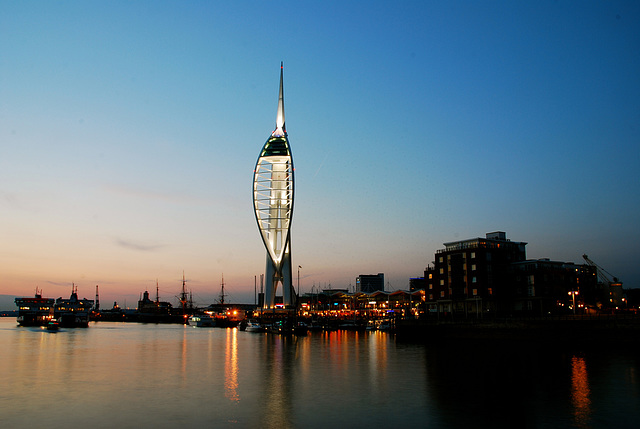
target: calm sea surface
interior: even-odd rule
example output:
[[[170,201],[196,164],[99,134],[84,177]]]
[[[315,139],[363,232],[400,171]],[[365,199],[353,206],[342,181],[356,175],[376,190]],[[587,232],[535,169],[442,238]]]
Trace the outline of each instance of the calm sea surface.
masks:
[[[640,353],[628,350],[548,350],[538,345],[478,344],[399,344],[388,333],[360,333],[341,331],[289,338],[227,329],[128,323],[93,322],[88,329],[68,329],[57,332],[15,326],[15,318],[0,318],[0,428],[59,428],[80,427],[103,428],[248,428],[485,427],[590,427],[601,428],[640,427]]]

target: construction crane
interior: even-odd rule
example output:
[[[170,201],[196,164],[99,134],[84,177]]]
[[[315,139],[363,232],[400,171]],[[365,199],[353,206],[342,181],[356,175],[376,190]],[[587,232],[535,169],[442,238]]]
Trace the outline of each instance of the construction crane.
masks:
[[[582,256],[587,263],[589,265],[595,268],[598,277],[601,283],[606,287],[609,294],[609,304],[613,307],[619,307],[624,302],[623,297],[622,283],[614,276],[593,261],[584,253]]]

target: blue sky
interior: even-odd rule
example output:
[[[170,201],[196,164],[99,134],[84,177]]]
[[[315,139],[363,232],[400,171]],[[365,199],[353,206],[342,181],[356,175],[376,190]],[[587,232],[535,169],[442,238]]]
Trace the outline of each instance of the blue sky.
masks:
[[[391,289],[406,289],[410,277],[420,276],[444,242],[481,236],[500,229],[512,240],[528,242],[528,257],[580,262],[584,252],[630,287],[640,287],[638,259],[640,192],[640,3],[611,1],[471,2],[138,2],[1,2],[0,8],[0,294],[30,295],[37,285],[49,296],[68,295],[73,281],[88,298],[99,283],[103,300],[133,304],[141,292],[160,284],[161,297],[171,299],[180,289],[183,269],[196,298],[209,302],[218,292],[223,274],[232,299],[252,303],[254,278],[264,271],[265,253],[252,212],[251,173],[260,150],[275,125],[280,61],[284,61],[286,122],[296,168],[296,195],[292,234],[293,265],[301,265],[301,288],[354,286],[357,275],[384,272]]]

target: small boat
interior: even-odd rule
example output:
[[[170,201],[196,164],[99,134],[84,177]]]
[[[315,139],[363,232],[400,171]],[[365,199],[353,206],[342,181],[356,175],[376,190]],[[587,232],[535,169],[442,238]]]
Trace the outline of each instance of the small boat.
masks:
[[[381,331],[391,331],[392,329],[392,325],[390,321],[386,320],[382,322],[381,322],[378,328]]]
[[[268,327],[267,331],[270,333],[284,335],[289,335],[293,334],[293,328],[290,323],[288,323],[283,320],[279,320]]]
[[[197,315],[193,315],[188,318],[188,325],[196,327],[215,327],[215,321],[210,315],[206,314],[199,314]]]
[[[58,331],[59,329],[59,324],[57,320],[53,319],[47,323],[46,328],[49,331]]]
[[[252,319],[251,319],[247,321],[245,329],[246,332],[265,332],[266,328],[256,320]]]

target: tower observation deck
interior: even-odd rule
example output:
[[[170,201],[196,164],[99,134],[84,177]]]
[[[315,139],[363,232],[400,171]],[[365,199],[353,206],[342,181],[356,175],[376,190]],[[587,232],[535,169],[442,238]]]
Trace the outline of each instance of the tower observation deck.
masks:
[[[262,239],[267,251],[265,277],[265,294],[263,308],[270,309],[275,308],[275,297],[278,286],[282,285],[283,303],[286,307],[293,307],[296,303],[296,297],[292,281],[291,252],[291,244],[290,229],[293,212],[294,188],[294,166],[285,125],[284,108],[283,73],[283,65],[281,64],[279,96],[275,130],[271,134],[262,148],[254,170],[253,191],[253,203],[255,216]]]

